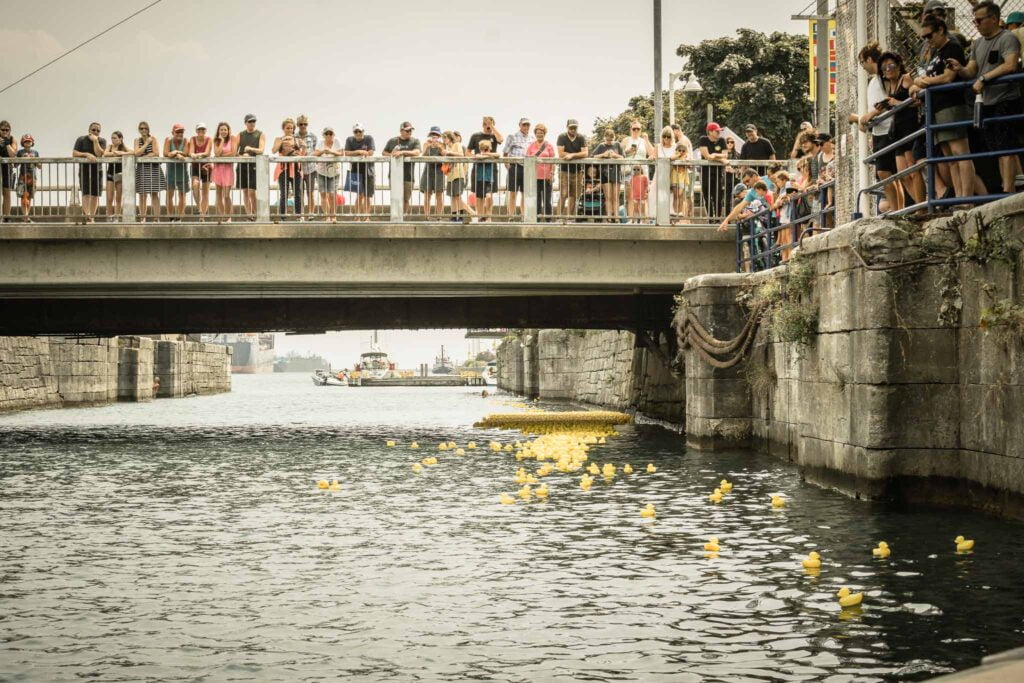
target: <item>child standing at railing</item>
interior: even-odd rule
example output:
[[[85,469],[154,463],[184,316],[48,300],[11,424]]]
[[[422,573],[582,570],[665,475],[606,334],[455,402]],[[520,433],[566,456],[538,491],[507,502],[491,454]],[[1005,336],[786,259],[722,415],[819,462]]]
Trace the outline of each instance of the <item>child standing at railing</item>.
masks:
[[[35,168],[42,168],[40,163],[26,163],[18,165],[16,189],[16,193],[20,197],[23,216],[23,221],[32,222],[29,216],[35,187]],[[39,158],[39,153],[34,148],[34,138],[29,134],[24,134],[21,139],[21,147],[16,154],[17,158]]]
[[[649,191],[649,180],[644,170],[641,166],[637,165],[632,168],[632,175],[630,180],[631,186],[631,196],[630,200],[633,219],[633,223],[641,223],[641,217],[645,213],[644,208],[647,202]]]

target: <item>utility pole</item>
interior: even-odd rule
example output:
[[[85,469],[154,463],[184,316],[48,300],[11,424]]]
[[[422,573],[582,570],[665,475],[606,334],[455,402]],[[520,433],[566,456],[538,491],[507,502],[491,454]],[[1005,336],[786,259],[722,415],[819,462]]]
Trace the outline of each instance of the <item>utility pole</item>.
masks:
[[[830,130],[829,117],[830,66],[829,53],[829,23],[828,0],[817,0],[817,18],[816,23],[817,31],[816,60],[817,64],[816,75],[816,124],[819,131],[826,132]]]
[[[656,139],[664,123],[662,97],[662,77],[661,73],[662,61],[661,36],[662,32],[661,27],[662,18],[661,11],[661,0],[653,0],[654,52],[654,115],[652,139]]]

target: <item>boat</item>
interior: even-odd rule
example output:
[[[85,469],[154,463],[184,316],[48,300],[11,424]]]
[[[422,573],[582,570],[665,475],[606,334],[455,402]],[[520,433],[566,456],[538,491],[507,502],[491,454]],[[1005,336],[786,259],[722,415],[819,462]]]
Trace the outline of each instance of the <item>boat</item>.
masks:
[[[445,352],[443,344],[441,347],[440,355],[435,358],[435,363],[431,372],[436,375],[447,375],[453,373],[454,367],[450,359]]]
[[[311,376],[314,385],[321,386],[348,386],[348,377],[344,370],[333,373],[318,368]]]
[[[282,357],[275,358],[273,369],[275,373],[290,372],[304,372],[311,373],[317,370],[330,370],[330,363],[320,355],[310,353],[305,355],[300,355],[294,352]]]
[[[361,354],[359,361],[355,367],[355,371],[359,373],[358,378],[385,379],[392,377],[395,371],[395,365],[389,359],[387,353],[380,349],[376,330],[373,336],[369,350]]]
[[[481,376],[487,385],[497,385],[497,365],[496,361],[489,361],[481,373]]]
[[[204,340],[213,343],[222,344],[231,347],[231,373],[236,374],[261,374],[273,372],[275,355],[274,350],[276,336],[272,333],[232,333],[212,335]]]

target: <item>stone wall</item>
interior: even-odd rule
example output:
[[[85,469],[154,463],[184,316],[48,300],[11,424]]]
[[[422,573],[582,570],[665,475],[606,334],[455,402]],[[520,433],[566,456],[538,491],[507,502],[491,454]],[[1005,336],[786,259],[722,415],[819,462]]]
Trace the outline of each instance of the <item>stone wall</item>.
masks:
[[[866,219],[806,240],[799,255],[812,278],[809,297],[818,315],[808,342],[780,341],[783,327],[761,324],[748,358],[733,370],[712,368],[691,348],[685,352],[688,439],[696,446],[712,447],[748,442],[800,464],[807,479],[860,497],[928,501],[986,509],[1024,518],[1024,350],[1024,311],[1020,277],[1024,239],[1024,194],[922,225],[905,222]],[[737,304],[737,295],[754,292],[782,272],[700,276],[687,282],[683,294],[691,312],[720,340],[738,335],[749,311]]]
[[[162,376],[159,397],[214,393],[230,390],[230,349],[223,346],[180,341],[166,342],[137,337],[103,338],[35,337],[0,337],[0,412],[26,409],[66,407],[108,403],[119,400],[140,401],[153,399],[154,377],[165,371],[169,386],[181,388],[165,390]],[[170,354],[177,358],[173,365],[161,366],[157,351],[164,343],[181,350]]]
[[[586,403],[619,410],[632,411],[674,423],[682,423],[683,387],[681,378],[672,374],[662,359],[647,349],[637,346],[635,334],[626,331],[540,330],[503,343],[498,350],[499,387],[531,397]],[[661,350],[664,357],[671,357],[666,341]],[[533,379],[523,379],[535,377],[536,394],[525,390],[535,385]]]

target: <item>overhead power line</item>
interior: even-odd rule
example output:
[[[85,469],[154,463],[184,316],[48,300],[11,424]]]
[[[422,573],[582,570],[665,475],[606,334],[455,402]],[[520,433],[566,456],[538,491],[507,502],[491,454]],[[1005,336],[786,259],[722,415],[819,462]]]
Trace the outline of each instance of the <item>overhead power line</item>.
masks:
[[[117,27],[162,2],[162,0],[155,0],[148,5],[142,8],[84,41],[26,75],[3,88],[0,92],[1,94],[55,63],[89,43],[102,36]]]

